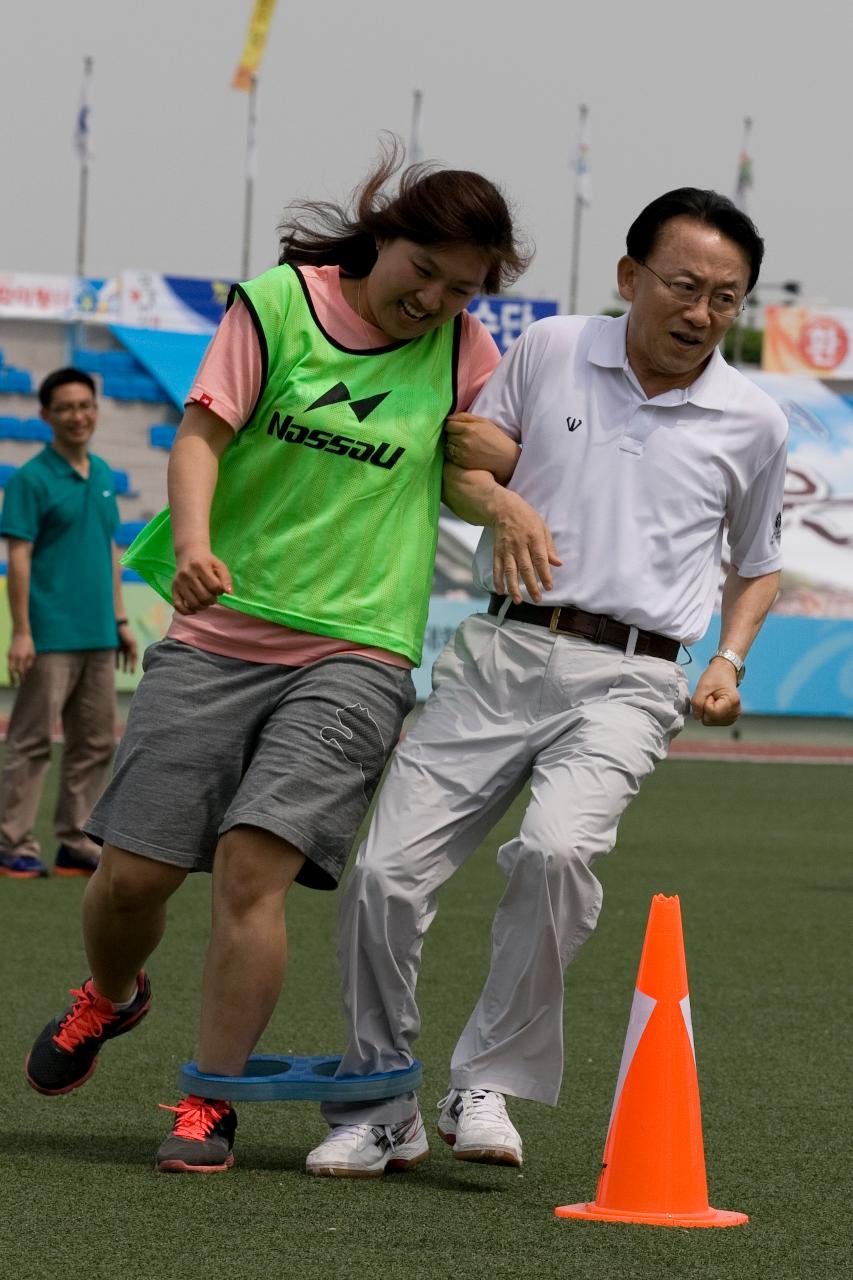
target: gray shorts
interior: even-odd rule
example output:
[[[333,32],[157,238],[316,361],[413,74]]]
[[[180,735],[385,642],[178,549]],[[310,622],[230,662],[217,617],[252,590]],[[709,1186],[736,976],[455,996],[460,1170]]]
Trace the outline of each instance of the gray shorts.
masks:
[[[307,856],[297,881],[315,888],[336,888],[360,824],[415,697],[410,671],[364,658],[340,655],[298,668],[236,660],[166,639],[147,648],[143,660],[144,675],[132,701],[127,727],[117,753],[113,776],[84,829],[92,839],[193,871],[211,871],[218,837],[239,824],[253,825],[283,837]]]

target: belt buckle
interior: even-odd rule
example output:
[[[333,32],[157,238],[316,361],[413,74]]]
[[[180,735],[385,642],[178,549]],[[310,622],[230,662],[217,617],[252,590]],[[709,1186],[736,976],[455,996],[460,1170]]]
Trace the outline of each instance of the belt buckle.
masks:
[[[551,619],[549,625],[549,631],[556,634],[558,631],[558,625],[562,607],[558,606],[554,608],[553,607]]]

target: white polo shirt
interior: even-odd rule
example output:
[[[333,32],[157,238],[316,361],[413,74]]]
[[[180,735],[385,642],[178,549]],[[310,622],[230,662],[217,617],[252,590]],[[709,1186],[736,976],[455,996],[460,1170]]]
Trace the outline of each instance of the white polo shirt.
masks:
[[[647,399],[628,361],[626,351],[627,316],[619,318],[555,317],[534,323],[512,346],[470,409],[498,424],[523,449],[509,487],[528,501],[548,524],[563,564],[553,570],[553,591],[543,594],[542,604],[569,604],[693,644],[705,633],[714,607],[719,579],[724,525],[728,522],[729,559],[743,578],[763,575],[780,568],[781,518],[788,424],[778,404],[715,353],[692,386]],[[492,592],[492,530],[485,530],[474,557],[475,579]]]

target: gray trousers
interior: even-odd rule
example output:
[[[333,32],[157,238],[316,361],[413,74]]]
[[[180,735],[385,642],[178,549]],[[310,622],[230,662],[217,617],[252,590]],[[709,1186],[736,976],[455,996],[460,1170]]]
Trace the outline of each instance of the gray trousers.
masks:
[[[408,1067],[420,1024],[415,992],[424,935],[436,913],[438,890],[471,855],[528,780],[531,795],[518,836],[499,848],[497,858],[508,883],[493,921],[490,968],[484,988],[451,1056],[450,1086],[483,1088],[552,1104],[557,1103],[563,1070],[563,972],[596,926],[603,891],[591,867],[614,846],[620,815],[681,728],[688,699],[686,679],[679,665],[549,633],[547,628],[477,615],[466,620],[434,665],[432,694],[419,721],[397,748],[367,836],[347,882],[341,907],[340,954],[348,1041],[339,1072],[362,1074]],[[412,1114],[412,1094],[374,1104],[324,1104],[323,1113],[330,1123],[394,1123]]]
[[[83,826],[105,783],[115,744],[115,649],[39,653],[17,693],[8,728],[2,775],[2,797],[0,801],[0,852],[39,857],[41,850],[33,829],[51,756],[51,735],[55,724],[61,720],[64,740],[54,821],[57,840],[78,854],[98,854],[98,847],[83,833]]]

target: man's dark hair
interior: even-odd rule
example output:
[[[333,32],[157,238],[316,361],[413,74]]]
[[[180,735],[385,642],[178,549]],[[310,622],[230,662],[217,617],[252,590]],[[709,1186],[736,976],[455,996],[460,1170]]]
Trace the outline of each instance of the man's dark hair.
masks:
[[[665,193],[646,206],[632,224],[627,234],[627,254],[643,264],[654,249],[661,229],[670,220],[677,217],[687,217],[714,228],[743,249],[751,266],[747,293],[751,292],[757,281],[764,254],[764,242],[751,219],[729,199],[714,191],[685,187]]]
[[[39,386],[37,394],[40,405],[44,408],[49,408],[53,393],[58,387],[71,383],[79,383],[87,386],[96,399],[97,391],[94,380],[88,373],[72,367],[66,367],[57,370],[46,376]]]

